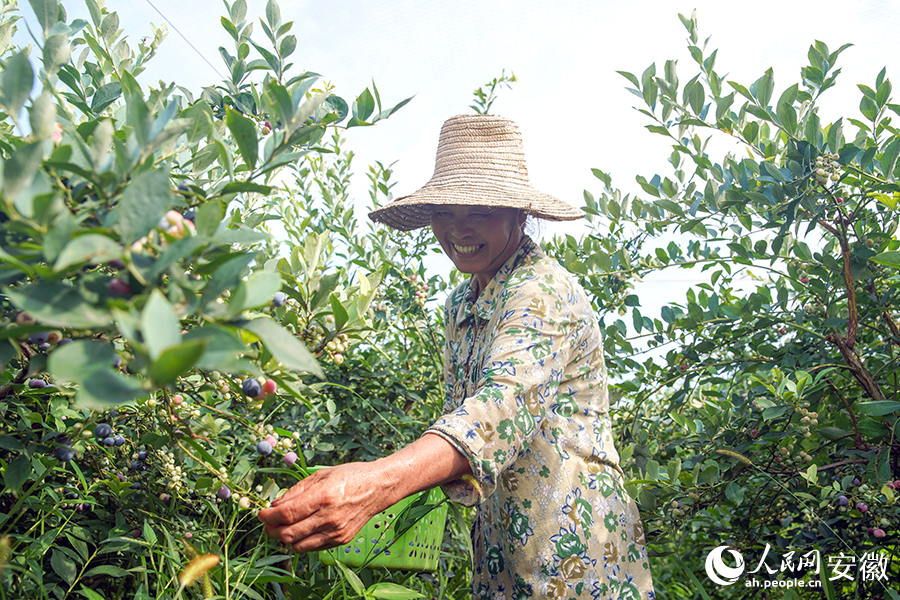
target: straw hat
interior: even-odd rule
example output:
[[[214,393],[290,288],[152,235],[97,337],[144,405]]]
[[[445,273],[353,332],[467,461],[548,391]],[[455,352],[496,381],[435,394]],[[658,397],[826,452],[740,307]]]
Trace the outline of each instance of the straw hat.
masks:
[[[584,215],[581,211],[555,197],[539,192],[529,182],[520,130],[512,120],[494,115],[457,115],[445,121],[440,134],[434,175],[424,187],[410,195],[399,198],[384,207],[369,213],[370,219],[404,231],[414,230],[430,224],[432,205],[473,205],[518,208],[538,218],[555,221],[579,219]]]

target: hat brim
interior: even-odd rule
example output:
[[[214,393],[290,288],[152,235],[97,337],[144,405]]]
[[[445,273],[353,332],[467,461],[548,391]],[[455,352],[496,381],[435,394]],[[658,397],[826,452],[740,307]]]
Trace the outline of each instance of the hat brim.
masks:
[[[369,219],[402,231],[411,231],[431,224],[432,206],[443,205],[482,206],[520,209],[533,216],[544,220],[557,221],[577,220],[584,217],[584,212],[554,197],[540,192],[535,189],[520,191],[510,196],[508,191],[500,194],[500,190],[485,190],[482,185],[474,186],[459,185],[447,186],[427,185],[418,191],[410,195],[399,198],[387,206],[369,213]]]

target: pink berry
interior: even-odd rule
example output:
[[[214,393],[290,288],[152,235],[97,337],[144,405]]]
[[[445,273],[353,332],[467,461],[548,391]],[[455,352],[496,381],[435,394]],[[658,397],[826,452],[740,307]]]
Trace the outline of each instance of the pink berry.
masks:
[[[266,394],[274,394],[277,389],[277,383],[271,379],[267,379],[263,386],[263,392]]]
[[[289,466],[293,466],[298,459],[298,455],[295,452],[291,451],[284,455],[283,459],[285,463]]]
[[[177,394],[173,396],[172,400],[172,404],[176,406],[182,405],[183,401],[183,396],[179,394]]]
[[[193,536],[192,532],[186,532],[185,534],[185,538],[189,539],[193,537]]]
[[[863,513],[867,512],[869,507],[864,503],[861,502],[857,504],[857,509],[862,513]]]
[[[264,439],[273,447],[277,444],[277,440],[273,435],[269,435]]]
[[[879,539],[883,538],[886,534],[884,530],[880,528],[874,529],[872,534],[875,537]]]
[[[109,281],[108,287],[111,294],[115,296],[126,296],[131,295],[132,291],[128,283],[118,278],[114,278]]]
[[[806,276],[804,276],[800,278],[800,282],[805,285],[806,284],[808,284],[809,280],[810,279]]]
[[[760,434],[759,430],[757,429],[752,429],[750,432],[751,439],[752,438],[757,438]]]

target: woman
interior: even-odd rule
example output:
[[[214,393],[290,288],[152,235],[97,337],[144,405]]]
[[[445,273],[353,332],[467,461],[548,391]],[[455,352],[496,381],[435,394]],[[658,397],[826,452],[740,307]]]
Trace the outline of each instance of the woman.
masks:
[[[635,503],[626,495],[611,432],[602,341],[595,315],[583,289],[557,262],[547,257],[523,231],[527,215],[552,220],[576,220],[582,214],[565,203],[535,190],[529,183],[520,133],[513,122],[496,116],[470,115],[449,118],[441,131],[434,177],[420,190],[370,214],[371,219],[408,231],[428,225],[457,269],[472,276],[449,296],[445,310],[446,336],[445,359],[446,412],[419,440],[390,456],[371,463],[353,463],[319,472],[296,485],[260,515],[270,536],[292,545],[298,553],[348,543],[369,518],[409,494],[440,485],[453,501],[478,508],[472,532],[475,553],[473,591],[476,598],[655,598],[640,519]]]

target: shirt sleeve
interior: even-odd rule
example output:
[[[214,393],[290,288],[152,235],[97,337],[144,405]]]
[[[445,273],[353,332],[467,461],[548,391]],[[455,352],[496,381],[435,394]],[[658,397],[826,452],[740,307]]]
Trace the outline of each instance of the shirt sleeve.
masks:
[[[545,421],[547,412],[555,403],[561,379],[585,326],[572,315],[563,291],[532,280],[508,292],[499,304],[486,338],[481,369],[474,394],[466,398],[458,408],[440,418],[428,431],[443,436],[468,458],[474,477],[448,483],[443,486],[451,500],[470,506],[482,502],[494,492],[501,473],[512,465],[520,454],[525,452]]]

